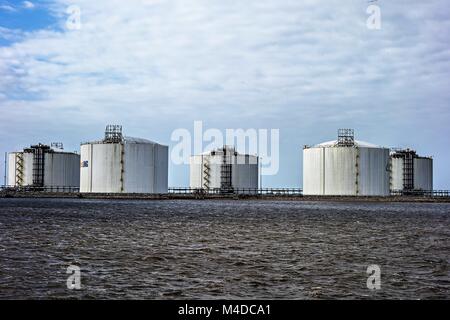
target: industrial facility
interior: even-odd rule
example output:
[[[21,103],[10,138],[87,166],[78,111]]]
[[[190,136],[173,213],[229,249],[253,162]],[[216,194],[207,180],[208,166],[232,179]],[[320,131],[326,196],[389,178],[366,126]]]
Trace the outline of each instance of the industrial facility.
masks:
[[[391,152],[391,177],[390,182],[391,190],[396,191],[426,191],[433,190],[433,159],[430,157],[422,157],[417,155],[416,151],[408,149],[402,150],[395,150]]]
[[[258,188],[259,166],[259,159],[256,155],[240,154],[233,147],[227,146],[199,155],[195,155],[190,158],[190,187],[193,189],[202,189],[208,191],[218,190],[223,192],[232,191],[239,191],[239,189],[251,189],[256,191]]]
[[[81,181],[80,192],[85,193],[156,193],[160,194],[168,192],[168,147],[145,139],[122,136],[122,127],[118,125],[107,125],[104,139],[100,141],[89,142],[81,144]]]
[[[389,149],[365,142],[354,140],[354,130],[350,129],[338,129],[338,140],[322,143],[311,147],[305,146],[303,153],[303,195],[360,196],[386,196],[390,195],[390,182]]]
[[[42,144],[33,145],[18,152],[12,152],[8,154],[8,167],[7,184],[11,187],[24,187],[35,190],[60,191],[78,191],[80,184],[80,172],[79,167],[80,161],[80,157],[77,153],[64,151],[62,143],[54,143],[49,146]]]
[[[262,188],[260,173],[260,157],[256,155],[238,153],[235,147],[227,145],[201,154],[190,156],[190,187],[168,188],[168,175],[169,153],[168,147],[146,139],[123,136],[121,125],[107,125],[103,140],[81,143],[81,153],[64,151],[62,143],[36,144],[17,152],[5,153],[5,162],[4,185],[0,188],[0,192],[61,192],[82,193],[92,193],[88,197],[97,194],[120,194],[126,198],[131,194],[148,194],[154,196],[163,196],[173,193],[191,193],[195,197],[207,194],[226,196],[230,194],[332,196],[449,196],[450,192],[443,190],[433,190],[433,158],[419,156],[416,151],[409,149],[391,149],[357,140],[353,129],[339,129],[337,139],[312,146],[305,146],[303,150],[303,188]]]

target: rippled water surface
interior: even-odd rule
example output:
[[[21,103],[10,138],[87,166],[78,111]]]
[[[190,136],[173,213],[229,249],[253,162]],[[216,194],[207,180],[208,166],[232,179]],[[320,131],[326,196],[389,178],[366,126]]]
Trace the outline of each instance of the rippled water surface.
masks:
[[[232,298],[309,299],[337,298],[450,299],[450,204],[350,203],[246,201],[119,201],[56,199],[0,199],[0,299],[61,298],[106,299],[113,298],[136,299]],[[367,267],[374,263],[381,267],[381,291],[367,290]],[[77,291],[68,290],[66,269],[70,265],[80,265],[82,289]]]

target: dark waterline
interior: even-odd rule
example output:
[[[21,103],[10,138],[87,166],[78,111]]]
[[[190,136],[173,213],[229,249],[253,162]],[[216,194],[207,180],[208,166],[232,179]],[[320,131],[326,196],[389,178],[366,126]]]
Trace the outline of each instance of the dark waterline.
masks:
[[[375,298],[410,299],[450,299],[450,204],[392,203],[353,203],[249,201],[118,201],[59,199],[0,199],[0,298],[7,299],[79,298],[90,299],[122,298],[127,299],[217,299],[266,298],[270,299]],[[82,289],[77,292],[66,288],[66,268],[70,265],[81,266]],[[366,286],[367,277],[366,270],[371,263],[381,266],[381,291],[369,291]]]

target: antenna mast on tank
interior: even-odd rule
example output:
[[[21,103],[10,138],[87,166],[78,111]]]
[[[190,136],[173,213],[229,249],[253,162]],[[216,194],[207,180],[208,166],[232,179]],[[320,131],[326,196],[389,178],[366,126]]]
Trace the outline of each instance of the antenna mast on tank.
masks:
[[[122,131],[122,126],[120,125],[107,125],[106,128],[105,133],[105,137],[104,142],[111,143],[117,143],[122,142],[123,138]]]
[[[338,145],[341,146],[354,146],[354,130],[352,129],[339,129],[338,132]]]
[[[52,150],[53,148],[63,150],[64,148],[64,147],[62,142],[52,142],[51,145]]]

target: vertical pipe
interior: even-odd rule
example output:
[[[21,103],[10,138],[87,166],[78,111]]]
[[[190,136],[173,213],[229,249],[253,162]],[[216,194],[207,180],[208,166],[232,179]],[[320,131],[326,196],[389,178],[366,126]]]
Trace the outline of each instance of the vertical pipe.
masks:
[[[14,187],[18,185],[17,180],[17,161],[18,161],[17,157],[17,153],[15,153],[14,158],[14,183],[13,185]]]
[[[326,193],[325,182],[326,184],[326,167],[325,160],[326,150],[324,146],[322,149],[322,195],[325,195]]]
[[[201,189],[203,189],[205,184],[204,181],[204,175],[203,171],[204,165],[204,157],[205,156],[201,155],[200,174],[200,182],[199,184]],[[197,159],[196,157],[192,158],[194,159],[192,166],[197,166]],[[190,186],[191,188],[191,185]]]
[[[355,189],[356,195],[359,195],[360,193],[360,182],[359,184],[360,176],[360,149],[358,146],[356,149],[356,160],[355,164],[356,166],[355,185]],[[373,186],[369,187],[372,188],[372,187]],[[370,190],[369,192],[371,192]]]
[[[7,177],[7,152],[5,152],[4,167],[4,187],[6,187],[7,183],[6,181]]]
[[[89,168],[88,172],[89,176],[89,189],[92,194],[93,190],[93,155],[94,147],[93,149],[94,144],[92,143],[88,146],[90,146],[90,150],[89,159],[90,163],[88,163]]]
[[[126,143],[122,142],[119,144],[121,155],[121,162],[120,160],[121,166],[121,179],[120,177],[121,185],[121,193],[124,193],[125,190],[124,185],[125,167],[124,161],[125,155],[125,144]],[[153,154],[153,160],[154,158],[154,152]],[[154,160],[153,161],[154,163]]]
[[[259,171],[260,181],[260,189],[264,188],[263,187],[262,176],[262,162],[260,161],[261,157],[258,157],[259,167],[260,173]]]

